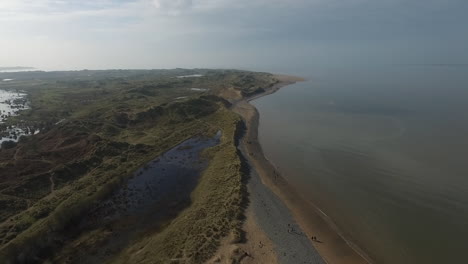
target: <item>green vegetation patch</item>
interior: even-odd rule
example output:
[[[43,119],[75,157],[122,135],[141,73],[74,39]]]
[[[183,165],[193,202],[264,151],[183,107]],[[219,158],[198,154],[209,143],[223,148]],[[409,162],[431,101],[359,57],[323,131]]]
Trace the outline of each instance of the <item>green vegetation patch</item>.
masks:
[[[242,164],[234,142],[241,123],[240,118],[228,109],[233,94],[248,95],[275,84],[276,80],[270,74],[228,70],[187,70],[178,69],[169,71],[94,71],[39,73],[22,73],[15,76],[2,76],[16,80],[2,85],[0,89],[26,90],[31,108],[8,120],[7,124],[29,127],[42,132],[22,139],[15,146],[0,149],[0,204],[2,208],[0,215],[0,263],[54,260],[58,262],[79,263],[78,255],[95,248],[112,237],[111,227],[105,223],[91,231],[78,229],[76,221],[120,187],[142,166],[187,139],[200,135],[213,136],[217,131],[222,130],[221,144],[206,150],[203,155],[209,163],[191,197],[190,205],[157,228],[146,231],[124,247],[108,254],[95,263],[166,263],[171,262],[200,263],[211,257],[223,237],[231,235],[234,240],[239,239],[244,195]],[[201,77],[178,77],[199,73]]]
[[[234,240],[240,239],[243,199],[245,192],[242,182],[243,178],[241,161],[237,153],[235,142],[236,133],[241,121],[237,115],[227,110],[223,110],[212,116],[209,120],[222,128],[223,134],[221,144],[208,150],[205,155],[211,158],[210,164],[203,174],[198,185],[192,195],[192,205],[177,216],[162,232],[148,236],[138,241],[115,258],[112,263],[202,263],[210,258],[215,252],[222,238],[232,233]]]

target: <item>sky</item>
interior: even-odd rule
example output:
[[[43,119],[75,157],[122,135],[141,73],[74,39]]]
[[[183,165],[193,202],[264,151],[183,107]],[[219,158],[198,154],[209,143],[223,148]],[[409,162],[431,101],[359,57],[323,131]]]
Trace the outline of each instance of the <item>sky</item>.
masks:
[[[46,70],[130,68],[135,69],[187,67],[191,68],[237,68],[261,70],[316,66],[378,64],[468,64],[468,1],[464,0],[245,0],[0,0],[0,66],[30,66]]]

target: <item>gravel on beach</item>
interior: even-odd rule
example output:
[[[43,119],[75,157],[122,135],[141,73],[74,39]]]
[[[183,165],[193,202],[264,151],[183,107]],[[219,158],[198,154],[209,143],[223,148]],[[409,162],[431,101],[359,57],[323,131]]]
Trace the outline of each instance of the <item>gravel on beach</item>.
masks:
[[[248,186],[250,205],[252,208],[257,222],[275,246],[277,256],[280,263],[289,264],[325,264],[325,262],[314,247],[310,239],[308,238],[295,221],[288,209],[280,199],[266,186],[262,183],[260,178],[252,166],[250,166],[251,170]]]

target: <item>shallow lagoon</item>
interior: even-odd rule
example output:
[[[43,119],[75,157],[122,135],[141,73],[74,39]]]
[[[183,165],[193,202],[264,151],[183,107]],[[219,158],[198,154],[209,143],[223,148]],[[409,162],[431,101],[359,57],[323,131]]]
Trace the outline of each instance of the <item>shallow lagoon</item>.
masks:
[[[131,179],[121,189],[116,191],[110,198],[102,202],[94,209],[89,218],[84,219],[83,224],[88,225],[94,221],[113,220],[144,215],[151,218],[154,223],[166,218],[170,215],[176,213],[190,203],[190,197],[191,193],[197,185],[199,177],[208,164],[200,155],[203,150],[220,144],[221,130],[213,138],[203,137],[195,137],[187,140],[176,146],[136,171]]]

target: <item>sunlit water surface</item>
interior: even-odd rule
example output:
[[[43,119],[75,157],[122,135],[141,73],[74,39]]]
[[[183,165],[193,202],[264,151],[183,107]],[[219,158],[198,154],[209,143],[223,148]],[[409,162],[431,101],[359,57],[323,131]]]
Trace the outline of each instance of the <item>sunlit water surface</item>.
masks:
[[[452,65],[433,66],[403,65],[354,70],[350,69],[337,69],[326,71],[313,71],[307,77],[309,81],[286,87],[275,94],[261,98],[253,102],[260,112],[260,140],[267,156],[279,167],[280,171],[329,216],[349,238],[363,249],[378,263],[465,263],[468,241],[468,67]]]

